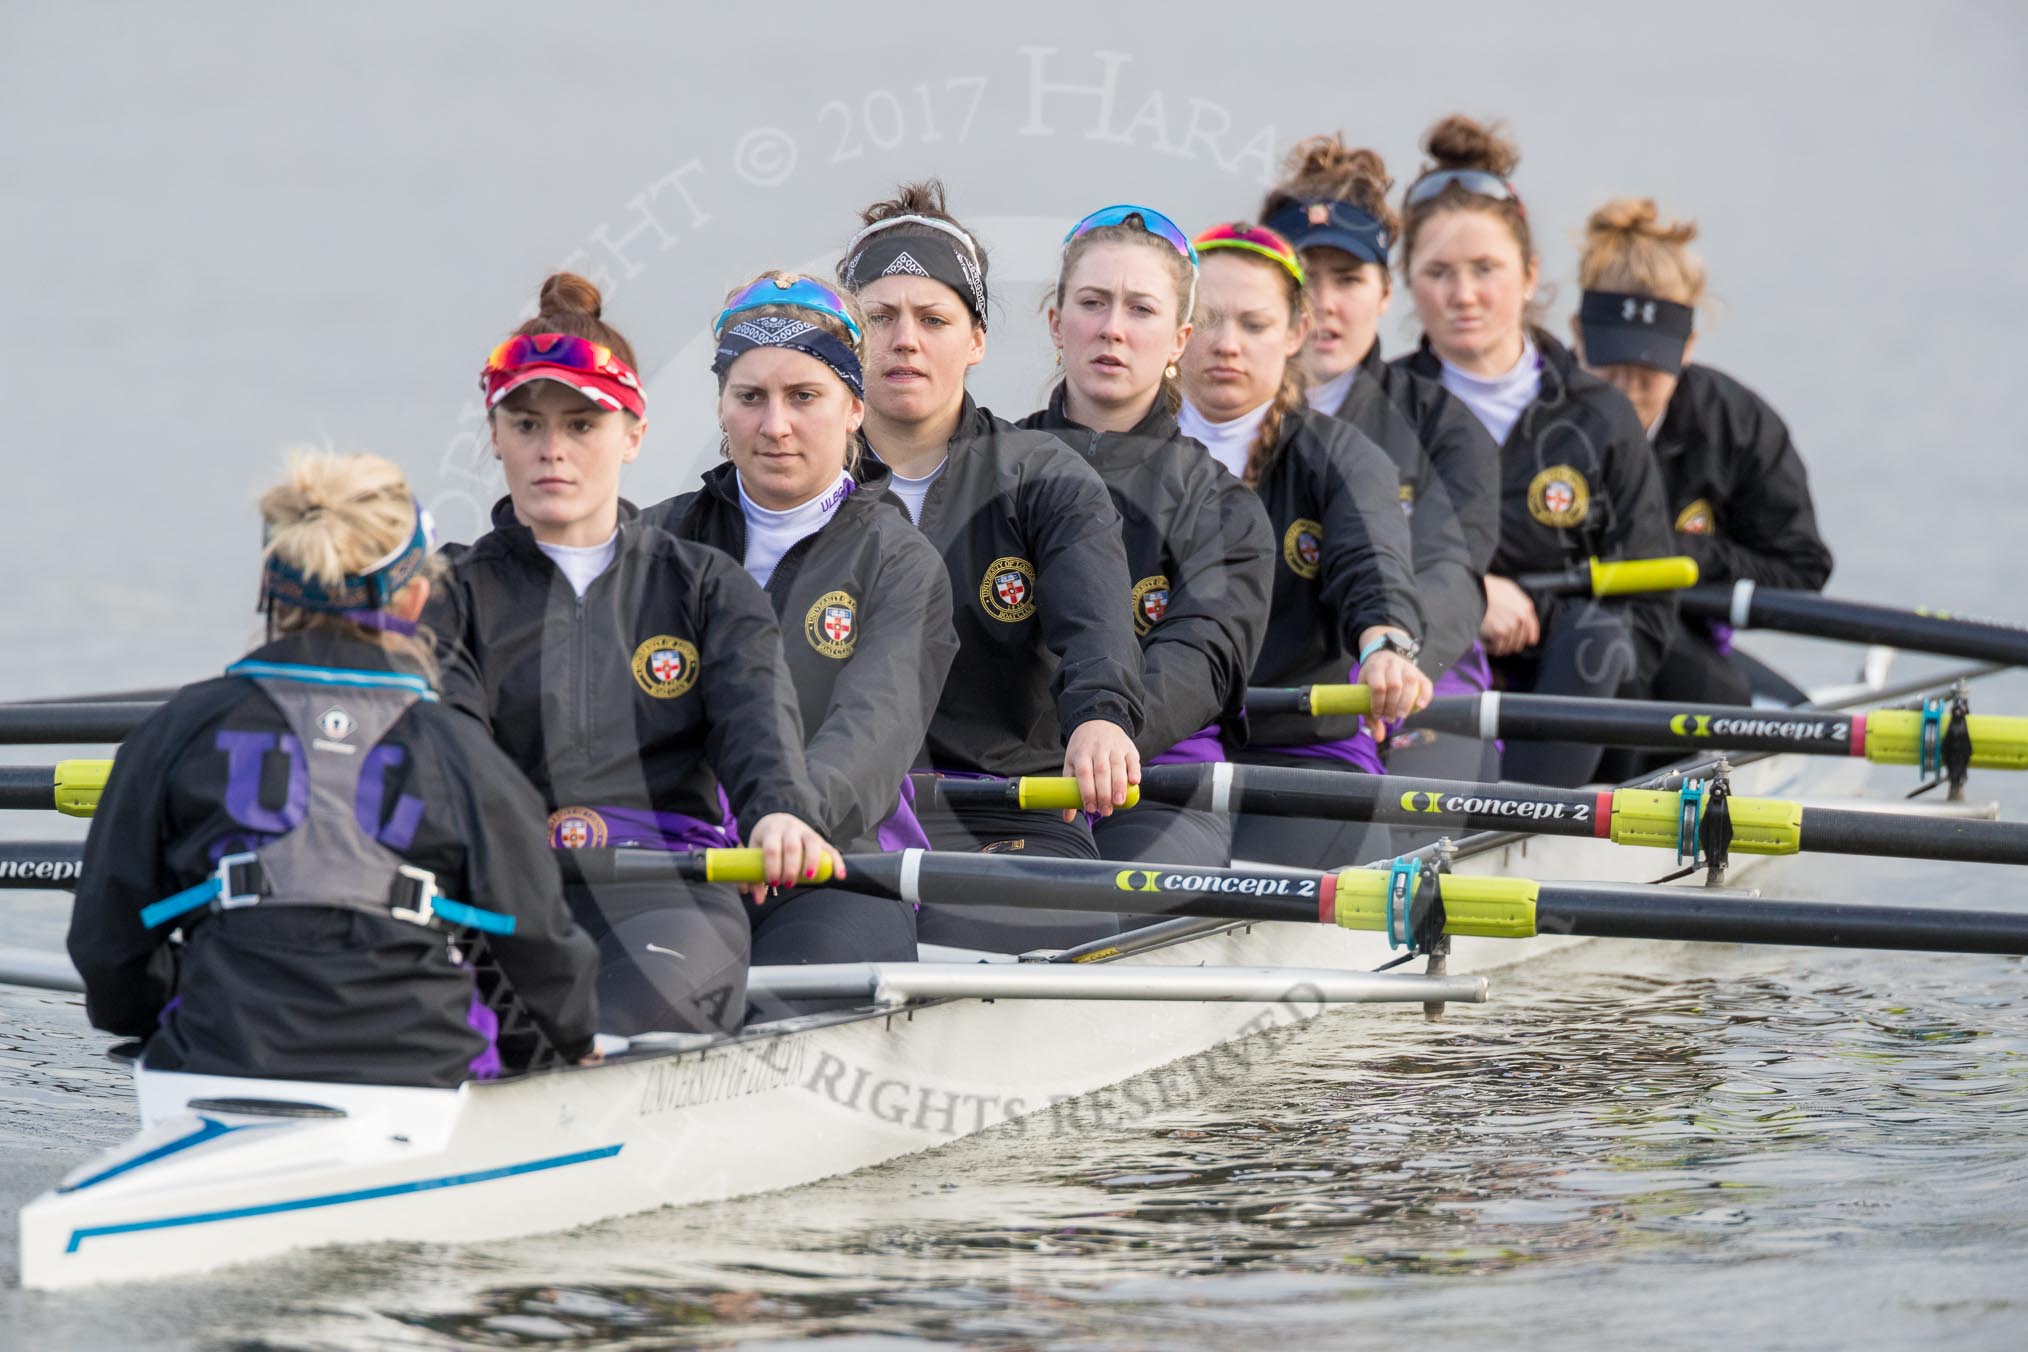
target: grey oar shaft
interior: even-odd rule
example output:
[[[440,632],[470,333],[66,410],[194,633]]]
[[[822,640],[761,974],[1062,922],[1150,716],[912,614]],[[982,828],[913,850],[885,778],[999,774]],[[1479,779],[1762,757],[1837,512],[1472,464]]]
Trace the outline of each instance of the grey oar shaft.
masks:
[[[0,949],[0,985],[6,985],[64,992],[83,993],[82,979],[65,955],[8,947]]]
[[[752,968],[749,973],[749,997],[863,999],[878,1005],[944,998],[1255,1002],[1304,1004],[1403,1002],[1483,1002],[1487,991],[1484,977],[1433,977],[1314,969],[1029,963],[847,963]]]

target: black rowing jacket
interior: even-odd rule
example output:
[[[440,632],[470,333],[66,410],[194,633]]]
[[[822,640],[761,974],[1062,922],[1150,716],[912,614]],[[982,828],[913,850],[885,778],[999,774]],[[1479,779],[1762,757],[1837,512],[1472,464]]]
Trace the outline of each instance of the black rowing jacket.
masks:
[[[1704,581],[1750,580],[1763,585],[1815,591],[1826,585],[1834,561],[1817,527],[1806,470],[1782,419],[1761,397],[1731,377],[1704,365],[1685,366],[1653,441],[1676,531],[1675,548],[1696,558]]]
[[[92,822],[68,936],[68,952],[84,979],[92,1024],[117,1035],[146,1038],[149,1068],[231,1076],[446,1087],[463,1081],[486,1039],[468,1023],[474,976],[453,957],[450,935],[389,916],[310,905],[199,909],[147,928],[142,910],[212,876],[219,856],[257,848],[300,823],[306,810],[294,762],[302,749],[282,712],[249,677],[226,676],[188,685],[124,741]],[[417,702],[384,735],[360,784],[359,824],[406,862],[435,873],[442,896],[513,917],[515,931],[486,939],[521,1003],[559,1053],[574,1059],[589,1050],[593,1033],[595,948],[564,907],[558,867],[546,845],[543,805],[525,779],[473,721],[435,702]],[[379,672],[413,671],[378,644],[317,633],[286,637],[250,654],[257,661]]]
[[[842,849],[879,849],[874,828],[894,809],[903,779],[917,760],[958,644],[951,623],[950,585],[935,551],[885,489],[890,476],[884,467],[862,459],[853,490],[822,528],[793,545],[779,560],[765,589],[779,623],[807,737],[806,755],[820,804],[814,827]],[[700,541],[744,561],[749,536],[734,465],[726,462],[704,474],[704,487],[645,510],[642,518],[685,540]]]
[[[1502,511],[1500,542],[1490,572],[1507,577],[1580,568],[1591,558],[1622,559],[1664,556],[1676,552],[1655,455],[1629,401],[1620,392],[1582,369],[1568,349],[1538,328],[1531,335],[1541,359],[1539,394],[1518,418],[1501,449]],[[1624,618],[1638,647],[1638,675],[1652,675],[1670,641],[1676,623],[1674,596],[1664,593],[1606,599]],[[1433,381],[1440,379],[1441,364],[1425,339],[1418,350],[1397,362]],[[1537,598],[1538,611],[1546,608],[1546,598]]]
[[[615,559],[580,598],[503,498],[493,509],[494,529],[469,546],[447,545],[450,575],[434,590],[426,619],[436,636],[447,698],[479,717],[552,808],[616,806],[719,822],[721,780],[743,834],[769,813],[784,812],[814,822],[817,801],[804,763],[802,725],[773,610],[751,577],[726,554],[644,524],[633,504],[621,502]]]
[[[1098,433],[1068,419],[1060,384],[1047,407],[1023,420],[1020,426],[1051,433],[1084,456],[1105,482],[1121,521],[1131,587],[1119,600],[1140,640],[1147,694],[1147,719],[1136,741],[1144,757],[1160,754],[1206,726],[1219,722],[1237,731],[1247,681],[1261,650],[1275,570],[1273,533],[1261,501],[1192,438],[1185,436],[1160,400],[1135,427],[1124,433]]]
[[[1420,665],[1432,676],[1438,675],[1477,641],[1485,603],[1481,577],[1497,548],[1499,529],[1499,450],[1474,413],[1436,382],[1381,361],[1377,342],[1366,356],[1335,416],[1353,425],[1386,451],[1400,472],[1402,505],[1410,517],[1417,587],[1428,626]]]
[[[959,646],[926,741],[933,768],[1010,776],[1058,774],[1068,734],[1087,720],[1104,719],[1137,736],[1144,722],[1145,702],[1140,653],[1129,615],[1117,600],[1131,588],[1117,514],[1098,474],[1052,435],[1015,427],[979,406],[967,395],[943,470],[926,494],[918,526],[945,561]]]
[[[1415,585],[1409,525],[1399,509],[1399,473],[1384,451],[1349,424],[1305,407],[1283,422],[1278,442],[1255,487],[1270,518],[1277,558],[1267,634],[1250,683],[1266,687],[1347,682],[1357,662],[1359,634],[1373,625],[1393,625],[1418,640],[1426,627]],[[1252,719],[1251,739],[1262,746],[1323,741],[1317,719]]]

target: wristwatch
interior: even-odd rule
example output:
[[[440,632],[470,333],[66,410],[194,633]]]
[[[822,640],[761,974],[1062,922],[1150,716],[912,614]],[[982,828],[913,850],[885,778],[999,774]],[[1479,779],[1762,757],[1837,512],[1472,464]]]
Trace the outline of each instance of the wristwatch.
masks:
[[[1420,644],[1414,639],[1405,637],[1396,630],[1388,630],[1366,645],[1358,655],[1358,664],[1363,667],[1369,659],[1384,648],[1392,650],[1412,664],[1419,658]]]

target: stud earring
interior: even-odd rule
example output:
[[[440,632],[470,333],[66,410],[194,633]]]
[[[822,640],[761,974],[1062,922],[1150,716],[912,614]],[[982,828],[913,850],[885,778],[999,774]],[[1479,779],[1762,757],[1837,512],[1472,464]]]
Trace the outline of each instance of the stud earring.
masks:
[[[1179,378],[1180,372],[1178,366],[1172,362],[1165,367],[1164,374],[1165,378],[1172,380]]]
[[[1055,352],[1053,360],[1055,366],[1061,367],[1062,363],[1062,351],[1059,347]]]

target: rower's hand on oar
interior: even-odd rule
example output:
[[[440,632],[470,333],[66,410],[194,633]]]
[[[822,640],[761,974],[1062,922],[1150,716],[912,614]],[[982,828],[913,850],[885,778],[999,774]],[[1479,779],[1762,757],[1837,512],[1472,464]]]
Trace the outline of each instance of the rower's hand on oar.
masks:
[[[1364,724],[1376,743],[1384,743],[1387,735],[1386,722],[1404,719],[1428,706],[1433,693],[1433,685],[1427,676],[1401,653],[1384,648],[1372,656],[1359,668],[1358,681],[1370,690],[1371,710],[1364,717]]]
[[[1507,656],[1534,646],[1540,642],[1540,623],[1533,598],[1511,579],[1488,573],[1484,578],[1486,608],[1480,629],[1480,637],[1488,653],[1494,656]]]
[[[1129,787],[1141,783],[1141,761],[1131,737],[1118,725],[1103,719],[1092,719],[1076,727],[1067,744],[1062,775],[1077,780],[1084,811],[1108,817],[1114,808],[1125,804]],[[1077,809],[1066,809],[1062,815],[1066,823],[1074,821]]]
[[[841,856],[822,836],[796,816],[786,813],[774,813],[760,819],[747,841],[748,846],[762,851],[766,883],[745,886],[741,889],[755,905],[764,904],[769,887],[790,888],[802,882],[846,877],[846,869]]]

